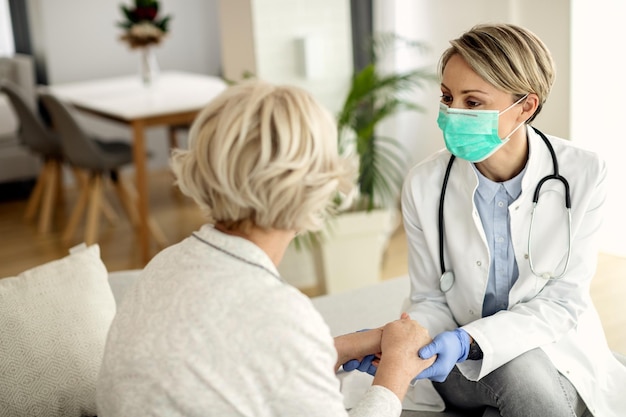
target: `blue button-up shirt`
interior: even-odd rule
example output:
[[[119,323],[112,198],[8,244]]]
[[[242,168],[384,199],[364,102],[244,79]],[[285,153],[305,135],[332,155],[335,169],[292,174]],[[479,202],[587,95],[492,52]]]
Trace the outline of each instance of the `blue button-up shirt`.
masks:
[[[474,167],[479,179],[479,184],[474,199],[483,227],[491,256],[488,282],[483,305],[482,317],[486,317],[508,308],[509,292],[517,279],[519,274],[510,235],[510,218],[508,208],[521,194],[521,184],[526,168],[515,177],[505,182],[494,182],[484,176]]]

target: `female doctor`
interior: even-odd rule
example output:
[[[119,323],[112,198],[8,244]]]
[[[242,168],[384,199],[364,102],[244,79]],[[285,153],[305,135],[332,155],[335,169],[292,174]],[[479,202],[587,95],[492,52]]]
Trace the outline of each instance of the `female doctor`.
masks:
[[[447,147],[413,168],[405,182],[402,199],[403,216],[409,247],[409,270],[411,279],[410,316],[419,320],[436,338],[418,352],[423,359],[438,355],[435,363],[417,376],[430,379],[448,406],[485,411],[484,416],[580,416],[587,408],[592,415],[603,417],[626,415],[626,369],[611,355],[589,292],[597,261],[597,238],[605,195],[606,165],[595,155],[559,138],[547,136],[530,125],[546,101],[556,74],[552,59],[545,45],[530,31],[510,24],[479,25],[452,41],[440,60],[441,100],[438,121]]]

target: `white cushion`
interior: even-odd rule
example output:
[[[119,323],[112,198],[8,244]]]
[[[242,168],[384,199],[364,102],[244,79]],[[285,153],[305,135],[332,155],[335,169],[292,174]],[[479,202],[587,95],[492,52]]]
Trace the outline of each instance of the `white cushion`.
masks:
[[[101,362],[107,333],[115,312],[115,301],[108,282],[106,268],[100,258],[100,250],[96,244],[58,260],[33,268],[14,277],[0,279],[0,414],[10,416],[60,416],[67,417],[96,415],[95,396],[95,385]]]

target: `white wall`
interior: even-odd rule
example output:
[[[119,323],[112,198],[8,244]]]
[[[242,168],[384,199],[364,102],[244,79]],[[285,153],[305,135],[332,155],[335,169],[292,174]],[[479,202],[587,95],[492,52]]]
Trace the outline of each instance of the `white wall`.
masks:
[[[407,38],[424,42],[430,49],[429,53],[420,55],[406,51],[397,54],[391,65],[400,70],[426,66],[435,72],[440,55],[449,45],[449,40],[459,36],[475,24],[493,22],[508,22],[522,25],[534,31],[550,48],[558,69],[558,76],[549,99],[534,125],[551,134],[564,137],[569,136],[569,47],[569,0],[470,0],[378,0],[375,4],[375,30],[380,31],[391,31]],[[439,84],[434,84],[431,88],[417,93],[415,99],[429,110],[424,113],[404,113],[383,127],[385,133],[397,137],[409,150],[414,162],[418,162],[445,145],[436,123],[440,93]]]
[[[349,0],[220,0],[220,9],[222,20],[221,32],[224,45],[229,45],[229,49],[223,51],[223,61],[226,78],[236,80],[241,78],[244,71],[252,72],[257,77],[274,83],[297,85],[309,91],[333,113],[337,113],[342,105],[353,72]],[[314,287],[318,282],[313,259],[310,253],[293,251],[293,245],[281,266],[281,272],[291,284],[301,288]],[[303,50],[299,43],[304,37],[309,43]],[[311,61],[303,62],[304,55]]]
[[[240,79],[244,71],[251,72],[257,77],[274,83],[297,85],[309,91],[333,113],[337,113],[342,105],[352,73],[352,50],[349,0],[220,0],[220,7],[222,18],[222,38],[225,45],[229,45],[229,49],[222,52],[226,78],[236,80]]]
[[[268,81],[298,85],[310,91],[335,114],[341,107],[352,72],[352,57],[350,11],[349,0],[253,0],[254,30],[258,74]],[[303,55],[307,56],[309,73],[305,74],[302,61]],[[298,39],[307,38],[305,52],[298,45]]]
[[[45,60],[49,84],[57,84],[98,78],[132,74],[139,74],[139,55],[118,39],[123,31],[115,25],[123,19],[119,4],[132,5],[131,0],[101,0],[97,1],[75,0],[28,0],[30,22],[35,36],[35,47]],[[162,0],[160,13],[172,15],[168,34],[156,51],[160,70],[181,70],[218,76],[221,70],[219,29],[217,0]],[[152,154],[150,166],[154,168],[166,166],[168,149],[165,128],[154,127],[148,130],[147,144]],[[113,135],[130,140],[131,133],[125,126],[107,122],[91,117],[81,117],[88,129],[105,136]]]
[[[608,164],[608,194],[606,203],[603,229],[600,240],[601,249],[605,252],[626,257],[626,219],[624,215],[624,180],[626,176],[626,165],[623,160],[626,149],[626,130],[624,123],[626,112],[622,100],[626,95],[626,86],[624,82],[623,49],[623,37],[620,29],[626,20],[626,3],[620,0],[596,0],[592,2],[572,1],[572,102],[571,109],[572,131],[572,140],[584,147],[598,152]]]
[[[29,0],[37,2],[41,12],[40,35],[45,48],[48,77],[50,83],[62,83],[109,76],[124,75],[138,71],[138,53],[130,49],[127,44],[119,40],[122,30],[115,25],[123,19],[118,5],[123,4],[131,5],[132,1],[108,0],[95,1],[75,0]],[[170,31],[156,51],[161,69],[178,69],[207,74],[218,74],[220,69],[219,52],[219,36],[217,16],[217,2],[213,0],[163,0],[161,4],[160,14],[171,14]]]

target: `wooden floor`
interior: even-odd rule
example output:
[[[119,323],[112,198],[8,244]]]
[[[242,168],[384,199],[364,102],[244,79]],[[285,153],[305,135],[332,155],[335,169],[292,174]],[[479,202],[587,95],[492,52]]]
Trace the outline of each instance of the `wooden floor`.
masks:
[[[65,204],[56,207],[52,231],[45,235],[38,235],[36,224],[24,222],[23,217],[26,201],[22,200],[0,203],[0,277],[12,276],[40,264],[65,256],[71,246],[82,242],[83,224],[70,244],[63,244],[60,237],[76,197],[74,190],[70,189],[65,192]],[[626,259],[601,253],[597,274],[591,286],[592,298],[600,314],[610,347],[626,355]],[[180,194],[172,185],[172,176],[166,171],[150,174],[150,205],[153,215],[164,231],[170,243],[174,243],[186,237],[204,223],[204,217],[194,203]],[[121,218],[115,225],[108,224],[104,218],[101,222],[99,243],[102,258],[109,271],[139,268],[142,266],[134,230],[124,216],[114,192],[110,188],[107,192],[108,199]],[[407,251],[404,233],[401,226],[393,235],[384,259],[382,275],[385,279],[407,274]],[[320,292],[315,288],[302,289],[309,295],[315,295]],[[155,246],[154,253],[158,250]]]

